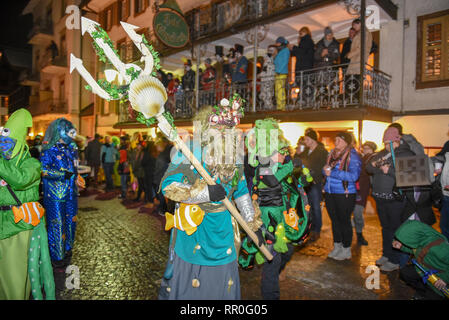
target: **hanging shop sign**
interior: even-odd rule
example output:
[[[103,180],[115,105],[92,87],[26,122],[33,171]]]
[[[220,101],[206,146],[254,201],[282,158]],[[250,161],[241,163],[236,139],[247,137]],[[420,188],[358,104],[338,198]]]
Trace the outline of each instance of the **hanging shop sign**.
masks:
[[[179,11],[172,8],[160,6],[158,11],[155,16],[153,20],[153,29],[156,35],[162,43],[170,47],[176,48],[180,48],[185,46],[189,41],[190,36],[189,27],[183,16]]]

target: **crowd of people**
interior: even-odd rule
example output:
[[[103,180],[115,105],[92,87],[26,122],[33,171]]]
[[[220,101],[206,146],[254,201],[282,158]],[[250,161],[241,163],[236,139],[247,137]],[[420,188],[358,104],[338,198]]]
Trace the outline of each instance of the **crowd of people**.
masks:
[[[302,27],[299,31],[298,44],[291,43],[282,36],[278,37],[274,44],[268,46],[266,54],[255,61],[248,60],[244,54],[244,46],[236,43],[225,56],[223,46],[215,46],[215,64],[210,57],[204,60],[205,70],[199,69],[199,75],[200,105],[212,105],[224,97],[228,97],[230,88],[233,87],[233,91],[242,94],[252,89],[246,86],[253,77],[252,64],[257,63],[257,90],[260,94],[259,100],[268,109],[285,110],[289,71],[289,64],[292,57],[296,57],[296,63],[293,67],[295,74],[294,85],[299,87],[301,82],[300,78],[321,68],[344,64],[345,78],[351,76],[360,81],[360,71],[361,23],[360,19],[355,19],[349,32],[348,37],[342,45],[335,39],[333,30],[328,26],[323,30],[324,36],[315,45],[309,27]],[[168,109],[172,111],[176,109],[182,110],[186,106],[192,107],[194,97],[195,81],[195,72],[192,68],[192,61],[186,59],[184,63],[184,75],[179,79],[171,73],[166,74],[162,71],[158,71],[158,77],[167,89],[168,97]],[[368,56],[377,51],[377,45],[368,29],[365,29],[365,54],[364,61],[367,62]]]
[[[449,279],[449,247],[447,241],[449,235],[448,212],[448,176],[449,171],[448,152],[449,143],[446,143],[442,150],[432,158],[428,158],[431,169],[428,186],[417,185],[406,187],[397,187],[396,159],[414,156],[425,155],[423,146],[410,134],[405,134],[400,123],[392,123],[383,134],[383,148],[377,152],[378,146],[369,140],[360,146],[360,150],[356,149],[354,137],[349,132],[339,132],[335,138],[335,148],[327,152],[323,145],[319,140],[317,132],[310,128],[305,131],[305,135],[298,141],[295,157],[300,159],[309,168],[314,178],[313,183],[306,188],[313,217],[310,241],[315,241],[319,238],[322,224],[320,201],[323,194],[325,206],[331,221],[334,246],[327,257],[337,260],[352,259],[351,248],[354,225],[356,233],[358,245],[369,245],[363,234],[364,220],[363,216],[369,194],[373,197],[381,227],[382,239],[382,256],[375,261],[382,271],[387,272],[399,270],[402,279],[417,290],[414,299],[434,299],[442,297],[442,293],[431,286],[424,286],[420,278],[423,274],[408,263],[412,256],[420,257],[420,264],[425,263],[427,268],[437,269],[440,277],[437,289],[445,288]],[[440,212],[440,233],[431,227],[436,223],[435,210]]]

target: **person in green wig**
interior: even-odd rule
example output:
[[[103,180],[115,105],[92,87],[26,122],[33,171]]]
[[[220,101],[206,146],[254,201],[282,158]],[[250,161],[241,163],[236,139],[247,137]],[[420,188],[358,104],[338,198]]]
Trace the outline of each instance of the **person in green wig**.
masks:
[[[398,229],[395,233],[395,239],[392,243],[393,247],[407,253],[411,254],[415,260],[420,266],[422,270],[416,265],[410,264],[400,269],[400,277],[409,285],[413,287],[416,291],[413,299],[443,299],[445,296],[441,290],[448,292],[449,276],[449,244],[446,237],[425,223],[415,220],[406,220]],[[439,278],[435,283],[426,278],[429,273],[434,273],[435,276]],[[422,271],[426,270],[427,275]]]
[[[309,207],[306,195],[302,187],[306,181],[298,182],[293,174],[294,165],[289,155],[289,142],[284,136],[279,124],[274,118],[255,121],[255,128],[247,135],[248,161],[251,166],[256,167],[253,183],[252,198],[257,202],[261,214],[262,226],[256,233],[261,241],[266,243],[273,255],[273,260],[263,265],[261,290],[263,299],[271,300],[280,298],[279,281],[279,275],[293,255],[293,244],[303,243],[310,229]],[[265,263],[265,259],[250,240],[246,237],[242,244],[242,253],[239,258],[239,264],[246,269],[254,260],[259,264]]]
[[[4,127],[0,127],[0,300],[11,299],[18,300],[29,299],[31,291],[34,299],[44,299],[55,300],[55,288],[52,268],[49,255],[47,234],[45,224],[44,210],[38,202],[39,198],[39,187],[41,176],[41,166],[38,160],[30,156],[26,140],[28,128],[32,126],[32,116],[26,109],[19,109],[10,116]],[[18,209],[27,207],[24,211]]]

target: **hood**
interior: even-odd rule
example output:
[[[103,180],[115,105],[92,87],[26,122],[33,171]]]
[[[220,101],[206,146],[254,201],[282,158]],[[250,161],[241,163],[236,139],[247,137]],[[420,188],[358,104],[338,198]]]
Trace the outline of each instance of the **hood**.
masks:
[[[32,117],[29,111],[22,108],[14,112],[9,118],[4,127],[5,128],[9,129],[10,132],[9,137],[16,140],[16,144],[12,152],[11,158],[13,158],[19,154],[18,162],[22,155],[24,147],[27,147],[26,141],[26,137],[28,133],[28,128],[32,127]]]
[[[401,243],[413,249],[425,247],[429,243],[442,238],[447,241],[447,239],[440,233],[428,225],[416,220],[408,220],[402,224],[400,228],[396,231],[395,236]]]

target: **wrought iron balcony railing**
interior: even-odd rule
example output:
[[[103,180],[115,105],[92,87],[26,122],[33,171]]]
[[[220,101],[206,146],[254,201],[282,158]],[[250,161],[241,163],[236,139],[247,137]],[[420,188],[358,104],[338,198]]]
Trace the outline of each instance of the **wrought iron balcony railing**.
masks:
[[[336,66],[300,71],[293,82],[286,78],[282,79],[272,76],[257,77],[255,93],[252,80],[242,83],[231,83],[215,82],[211,84],[209,88],[200,88],[198,95],[199,107],[218,104],[222,98],[230,98],[234,93],[238,93],[247,101],[245,108],[245,113],[255,113],[280,110],[287,111],[310,110],[324,110],[346,108],[356,108],[360,106],[361,91],[361,80],[359,75],[350,75],[346,74],[347,65],[338,65]],[[391,77],[381,71],[366,69],[363,85],[363,106],[385,109],[389,109],[389,93]],[[196,114],[196,91],[184,91],[180,85],[176,92],[169,96],[165,108],[171,112],[175,119],[189,119]],[[135,112],[126,104],[121,104],[119,122],[135,121]],[[256,105],[253,104],[253,93],[256,94]]]
[[[286,14],[299,11],[315,5],[320,5],[326,2],[322,0],[248,0],[244,1],[240,0],[227,0],[225,1],[216,2],[196,8],[186,13],[186,19],[191,27],[192,39],[196,40],[210,36],[229,30],[251,27],[255,23]]]

